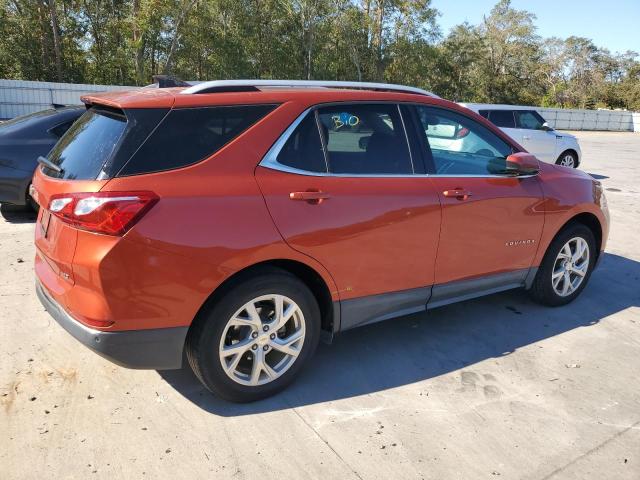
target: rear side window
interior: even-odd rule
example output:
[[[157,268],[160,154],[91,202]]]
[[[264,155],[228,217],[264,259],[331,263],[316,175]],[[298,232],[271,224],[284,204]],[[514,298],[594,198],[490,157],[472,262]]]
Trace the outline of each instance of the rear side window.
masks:
[[[275,108],[275,105],[246,105],[242,106],[226,106],[172,109],[146,141],[131,158],[120,172],[119,176],[148,173],[178,168],[199,162],[213,154]]]
[[[330,173],[349,174],[413,174],[411,157],[398,106],[394,104],[342,104],[337,106],[324,107],[317,110],[326,145],[328,165]]]
[[[101,171],[102,167],[113,153],[127,125],[126,117],[122,111],[98,108],[91,108],[86,112],[71,126],[52,150],[47,157],[51,162],[59,166],[62,170],[58,172],[48,168],[43,168],[43,173],[56,178],[88,180],[96,179]]]
[[[489,111],[487,110],[479,110],[478,113],[481,116],[486,119],[490,118],[489,117]]]
[[[318,172],[325,173],[327,169],[321,140],[315,114],[313,111],[305,117],[287,140],[283,147],[278,154],[277,159],[278,163],[294,168],[311,172]]]
[[[502,128],[516,128],[515,123],[514,116],[514,112],[509,110],[490,110],[489,112],[488,119],[495,125]]]

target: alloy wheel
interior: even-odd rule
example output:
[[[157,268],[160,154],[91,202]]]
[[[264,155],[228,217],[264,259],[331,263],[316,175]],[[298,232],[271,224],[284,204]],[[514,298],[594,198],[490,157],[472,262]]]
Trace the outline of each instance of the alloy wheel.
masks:
[[[560,161],[560,165],[572,168],[575,168],[575,160],[572,154],[565,154]]]
[[[552,285],[556,294],[562,297],[568,296],[575,292],[583,282],[588,271],[590,255],[588,243],[583,237],[573,237],[562,248],[558,254],[554,263],[552,275]]]
[[[267,384],[282,376],[295,362],[302,349],[305,337],[305,320],[301,308],[291,299],[283,295],[271,294],[257,297],[243,305],[228,321],[222,336],[219,348],[219,358],[224,371],[231,379],[240,384],[248,386],[254,386]]]

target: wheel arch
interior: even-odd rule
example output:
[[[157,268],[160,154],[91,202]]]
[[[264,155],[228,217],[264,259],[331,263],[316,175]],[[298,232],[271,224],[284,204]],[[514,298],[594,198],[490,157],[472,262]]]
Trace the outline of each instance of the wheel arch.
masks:
[[[334,303],[329,286],[320,273],[310,266],[300,261],[288,259],[272,259],[258,262],[247,266],[235,272],[218,285],[204,302],[198,311],[190,327],[190,331],[202,316],[202,312],[208,309],[228,292],[235,285],[250,277],[276,270],[286,271],[302,281],[309,289],[316,299],[321,313],[321,330],[331,336],[339,324],[339,308],[334,308]]]
[[[599,219],[595,214],[588,212],[583,212],[575,215],[566,221],[558,230],[547,246],[547,250],[555,238],[569,226],[575,224],[581,224],[589,228],[592,232],[595,238],[597,247],[597,258],[601,255],[602,249],[603,229]]]
[[[563,149],[556,159],[556,163],[567,153],[571,153],[575,155],[576,161],[576,167],[580,166],[581,161],[580,156],[577,151],[574,148],[571,147]]]

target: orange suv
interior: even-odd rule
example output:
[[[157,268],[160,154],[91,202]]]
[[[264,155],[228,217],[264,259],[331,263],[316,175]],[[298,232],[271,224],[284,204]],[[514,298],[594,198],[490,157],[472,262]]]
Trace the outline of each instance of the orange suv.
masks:
[[[471,111],[422,90],[397,85],[339,82],[269,81],[213,81],[186,88],[143,89],[82,97],[88,109],[41,162],[34,176],[32,193],[41,207],[35,232],[37,292],[41,302],[62,327],[91,349],[118,364],[133,368],[180,369],[184,351],[194,372],[210,391],[232,401],[254,401],[283,389],[309,361],[319,341],[346,329],[522,286],[538,301],[552,306],[566,304],[580,295],[605,247],[610,221],[601,184],[581,171],[540,162],[489,122]]]

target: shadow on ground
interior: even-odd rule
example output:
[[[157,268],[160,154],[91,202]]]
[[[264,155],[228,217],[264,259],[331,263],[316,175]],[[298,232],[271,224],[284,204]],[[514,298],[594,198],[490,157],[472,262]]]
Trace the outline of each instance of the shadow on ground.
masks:
[[[253,404],[235,405],[215,398],[203,388],[187,366],[184,370],[159,372],[161,376],[185,397],[206,411],[223,416],[237,416],[284,409],[368,394],[417,382],[451,372],[487,359],[509,355],[517,349],[577,328],[588,328],[615,313],[640,304],[640,263],[618,255],[607,254],[580,297],[570,305],[557,308],[547,308],[532,302],[525,291],[517,290],[445,307],[352,330],[337,336],[332,346],[321,345],[313,359],[294,384],[277,396]]]
[[[609,176],[599,174],[589,173],[589,175],[595,179],[599,180],[608,179],[611,177],[607,177]]]
[[[34,223],[37,218],[37,213],[31,208],[27,206],[23,206],[7,204],[2,204],[0,207],[0,214],[8,223]]]

